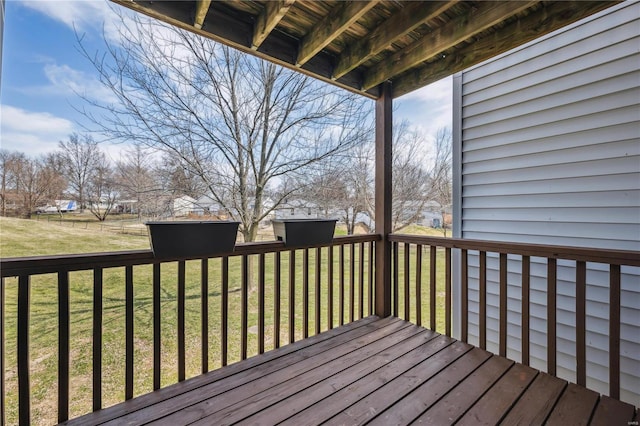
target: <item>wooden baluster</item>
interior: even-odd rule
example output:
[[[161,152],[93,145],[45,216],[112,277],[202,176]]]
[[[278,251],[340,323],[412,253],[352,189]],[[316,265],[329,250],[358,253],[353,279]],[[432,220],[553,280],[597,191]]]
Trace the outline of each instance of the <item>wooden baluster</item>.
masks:
[[[362,319],[364,316],[364,243],[360,243],[359,248],[359,308],[359,319]]]
[[[577,384],[581,386],[586,387],[586,302],[586,262],[577,260],[576,265],[576,366],[576,370]]]
[[[334,246],[328,246],[328,266],[327,281],[328,285],[327,298],[327,322],[328,330],[331,330],[333,327],[333,310],[334,286],[333,281],[334,275],[333,258]]]
[[[290,250],[289,271],[289,343],[295,343],[295,250]]]
[[[340,313],[339,311],[340,317],[340,325],[344,325],[344,318],[345,314],[344,305],[345,279],[344,274],[345,267],[344,254],[344,245],[340,245],[339,254],[339,297]]]
[[[482,251],[481,250],[479,259],[480,263],[479,290],[479,304],[480,302],[479,311],[479,328],[480,349],[486,349],[486,279],[486,252]]]
[[[265,324],[265,254],[261,253],[259,256],[258,275],[258,304],[259,302],[258,311],[258,353],[260,354],[264,353],[265,347],[265,336],[264,332]]]
[[[29,343],[30,277],[29,275],[19,275],[18,280],[17,328],[17,360],[18,382],[19,423],[22,425],[26,425],[30,424],[30,379]]]
[[[241,262],[241,359],[244,360],[247,358],[248,341],[248,301],[249,269],[248,255],[243,255]]]
[[[182,381],[185,380],[185,367],[186,363],[185,352],[185,300],[186,296],[185,285],[186,276],[185,261],[178,261],[178,275],[177,298],[177,326],[178,348],[178,381]]]
[[[303,338],[308,338],[309,320],[309,255],[309,248],[303,250]]]
[[[451,320],[452,316],[451,312],[452,306],[452,285],[451,262],[451,248],[447,247],[445,250],[445,334],[450,337],[452,335],[451,330]]]
[[[134,299],[133,276],[133,267],[129,265],[125,267],[125,324],[126,322],[125,339],[126,352],[125,361],[125,399],[128,400],[133,398],[134,367]]]
[[[153,263],[153,281],[152,285],[153,289],[153,360],[153,389],[156,390],[161,387],[161,268],[160,263]]]
[[[610,299],[609,303],[610,313],[609,324],[610,328],[609,335],[609,375],[610,389],[609,394],[611,398],[620,399],[620,327],[621,295],[621,269],[620,265],[612,265],[610,267]]]
[[[281,300],[281,251],[276,251],[274,257],[274,324],[273,328],[274,340],[274,349],[280,347],[280,333],[281,311],[280,298]]]
[[[370,316],[374,314],[374,266],[375,246],[373,242],[369,242],[368,245],[369,252],[368,265],[368,276],[369,292],[368,290],[369,314]]]
[[[500,253],[499,262],[499,272],[500,276],[499,287],[500,294],[499,295],[499,355],[506,358],[507,344],[507,299],[508,295],[507,278],[508,270],[507,257],[507,253]]]
[[[548,339],[547,344],[547,360],[548,374],[555,376],[556,372],[556,327],[557,281],[557,260],[554,258],[548,258],[547,271],[547,322],[548,328],[547,335]]]
[[[409,288],[410,278],[410,244],[405,242],[404,247],[404,318],[406,321],[410,321],[410,292]]]
[[[415,265],[416,275],[415,289],[416,293],[416,324],[422,327],[422,299],[421,295],[422,289],[422,245],[418,244],[416,247],[416,261]]]
[[[467,249],[462,249],[461,252],[461,340],[466,343],[468,343],[468,253]]]
[[[522,256],[522,331],[521,329],[522,337],[522,363],[528,366],[530,361],[530,256]]]
[[[209,290],[208,285],[209,280],[208,261],[207,259],[202,259],[201,262],[201,371],[203,375],[209,370],[208,366],[209,350],[209,341],[208,337],[209,333],[209,323],[208,318],[209,316],[208,301]]]
[[[229,302],[228,304],[229,290],[229,256],[222,257],[221,274],[222,278],[221,293],[221,365],[226,366],[228,362],[228,310]]]
[[[315,334],[319,334],[321,330],[321,270],[321,247],[316,248],[315,277]]]
[[[393,316],[399,317],[399,243],[393,241],[392,245],[393,261]]]
[[[430,328],[432,331],[436,331],[436,299],[437,295],[436,278],[436,260],[437,248],[434,246],[430,246]]]
[[[355,244],[351,242],[350,247],[350,254],[349,258],[350,262],[349,267],[349,285],[350,283],[349,292],[349,318],[350,322],[353,322],[355,318]]]
[[[65,271],[58,272],[58,374],[58,423],[68,420],[69,410],[69,356],[70,322],[69,289],[69,273]]]

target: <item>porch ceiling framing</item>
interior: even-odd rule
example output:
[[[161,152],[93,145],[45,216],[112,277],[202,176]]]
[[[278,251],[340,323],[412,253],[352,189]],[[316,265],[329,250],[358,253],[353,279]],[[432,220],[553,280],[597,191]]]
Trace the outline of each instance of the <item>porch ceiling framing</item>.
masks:
[[[381,96],[379,84],[385,81],[392,82],[392,98],[414,91],[435,80],[457,72],[461,66],[468,67],[613,5],[620,1],[565,1],[561,0],[497,1],[431,1],[389,0],[355,1],[257,0],[253,1],[231,0],[146,1],[140,0],[111,0],[116,3],[239,49],[245,52],[307,74],[313,77],[374,99]]]

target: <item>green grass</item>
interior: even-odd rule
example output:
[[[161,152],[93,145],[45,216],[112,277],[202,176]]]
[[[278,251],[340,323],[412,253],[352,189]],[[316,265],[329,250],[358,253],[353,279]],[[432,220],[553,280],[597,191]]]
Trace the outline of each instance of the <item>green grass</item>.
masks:
[[[147,237],[101,232],[93,227],[70,227],[48,222],[0,218],[0,253],[5,257],[33,255],[93,252],[149,248]],[[48,424],[56,421],[57,393],[57,281],[54,275],[33,276],[31,284],[30,344],[32,404],[33,424]],[[71,325],[70,417],[75,417],[91,410],[92,364],[92,311],[93,295],[92,272],[70,273]],[[125,321],[124,267],[104,270],[103,297],[103,407],[124,400]],[[134,307],[135,362],[134,391],[136,395],[151,391],[153,372],[152,268],[149,264],[134,267]],[[177,262],[162,263],[161,297],[162,301],[162,386],[177,382]],[[201,320],[200,261],[189,261],[186,265],[186,377],[198,375],[201,369]],[[5,279],[5,289],[7,419],[9,424],[17,421],[16,339],[16,311],[17,279]],[[209,369],[221,367],[221,259],[212,259],[208,261],[209,277]],[[240,361],[240,305],[241,287],[240,258],[231,256],[229,274],[228,363]],[[265,260],[265,351],[274,348],[274,254],[267,254]],[[281,346],[289,342],[289,252],[281,254],[281,327],[278,331]],[[295,341],[303,338],[303,250],[297,250],[295,261]],[[248,356],[257,355],[258,293],[253,282],[249,297],[248,327]],[[356,244],[355,257],[355,318],[360,318],[359,301],[363,298],[364,316],[368,315],[368,252],[365,244],[364,261],[365,293],[361,295],[358,287],[360,252]],[[328,284],[327,269],[328,248],[321,249],[321,332],[328,328],[327,305]],[[315,248],[309,252],[309,335],[315,334]],[[422,323],[429,327],[429,257],[426,251],[423,255],[422,282]],[[339,326],[339,249],[334,247],[333,305],[334,311],[333,326]],[[350,248],[345,246],[344,297],[345,322],[349,321]],[[399,314],[404,317],[404,293],[403,248],[401,244],[399,280]],[[415,303],[415,248],[410,255],[411,302]],[[443,284],[438,282],[437,306],[444,306]],[[444,320],[439,308],[437,315],[437,330],[444,331]],[[438,253],[436,269],[442,271],[444,267],[443,253]],[[258,258],[254,255],[252,277],[257,278]],[[412,304],[411,320],[415,321],[415,308]]]

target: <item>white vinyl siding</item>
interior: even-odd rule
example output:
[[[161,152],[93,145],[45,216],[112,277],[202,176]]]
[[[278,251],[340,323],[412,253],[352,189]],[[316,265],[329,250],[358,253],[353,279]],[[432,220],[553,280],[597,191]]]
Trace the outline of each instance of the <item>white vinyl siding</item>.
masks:
[[[456,185],[458,218],[456,235],[463,238],[629,250],[640,250],[640,2],[627,2],[463,72],[456,78],[458,99],[454,99],[458,154],[453,158],[462,174]],[[608,354],[609,312],[608,269],[606,265],[588,263],[587,279],[587,387],[608,395]],[[640,407],[640,268],[622,267],[621,348],[621,399]],[[557,352],[558,376],[575,382],[575,262],[558,261],[558,305]],[[547,337],[546,308],[546,259],[531,258],[531,365],[546,372]],[[521,265],[519,256],[508,256],[508,356],[520,360]],[[487,258],[487,348],[498,352],[498,256],[489,254]],[[469,258],[470,292],[470,342],[478,343],[478,255]]]

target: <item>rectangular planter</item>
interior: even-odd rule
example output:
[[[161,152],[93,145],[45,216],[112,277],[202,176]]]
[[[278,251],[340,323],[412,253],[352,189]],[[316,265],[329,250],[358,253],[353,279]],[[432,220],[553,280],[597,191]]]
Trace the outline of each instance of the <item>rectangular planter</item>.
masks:
[[[239,222],[225,221],[158,221],[154,222],[146,222],[149,231],[151,247],[155,257],[164,259],[171,258],[203,258],[233,252],[235,245]]]
[[[299,247],[329,244],[333,241],[334,232],[337,219],[273,219],[272,223],[276,239],[284,242],[286,247]]]

